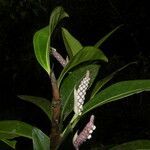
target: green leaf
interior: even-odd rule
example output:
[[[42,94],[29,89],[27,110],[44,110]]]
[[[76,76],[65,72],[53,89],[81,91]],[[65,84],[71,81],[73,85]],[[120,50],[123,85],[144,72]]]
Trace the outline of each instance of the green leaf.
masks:
[[[33,96],[23,95],[19,95],[18,97],[23,100],[29,102],[33,103],[34,104],[42,110],[43,110],[43,112],[47,115],[50,120],[51,120],[51,109],[50,111],[51,108],[50,101],[44,98],[40,97]]]
[[[12,139],[16,137],[18,137],[18,135],[12,134],[11,135],[2,131],[0,131],[0,139]]]
[[[115,29],[114,29],[111,31],[97,42],[95,45],[96,48],[97,46],[97,48],[101,46],[111,35],[119,29],[122,25],[117,26]]]
[[[131,95],[139,93],[145,91],[150,91],[150,80],[133,80],[129,81],[125,81],[119,82],[110,86],[107,88],[98,93],[95,97],[86,103],[83,109],[83,114],[84,114],[97,107],[103,105],[107,103],[121,99],[125,97],[131,96]]]
[[[135,140],[137,141],[133,141],[121,144],[109,149],[110,150],[146,150],[150,149],[150,140]]]
[[[68,53],[70,57],[71,58],[77,54],[83,47],[79,41],[69,33],[67,29],[63,28],[62,29],[62,35],[65,46]]]
[[[13,140],[1,139],[0,140],[12,148],[15,149],[17,141]]]
[[[33,142],[39,142],[37,141],[38,137],[41,143],[42,141],[42,137],[44,142],[45,141],[46,147],[47,145],[47,144],[49,140],[49,139],[41,130],[34,127],[29,124],[19,121],[13,120],[9,120],[5,121],[0,121],[0,140],[4,140],[6,142],[10,142],[6,140],[11,139],[12,139],[16,137],[21,137],[19,136],[25,137],[31,139],[33,139]]]
[[[100,49],[90,46],[86,47],[85,47],[73,57],[67,65],[63,70],[61,73],[61,74],[58,80],[58,82],[59,86],[61,82],[66,73],[74,67],[82,63],[90,61],[99,61],[101,60],[107,62],[108,60],[107,58]]]
[[[40,65],[46,70],[49,75],[50,71],[50,67],[48,47],[50,39],[49,36],[49,27],[45,27],[35,33],[33,39],[34,50],[36,58]]]
[[[37,60],[40,64],[47,72],[49,75],[50,73],[50,61],[49,54],[50,46],[51,36],[56,26],[64,17],[68,17],[68,15],[64,10],[62,7],[58,7],[54,9],[50,17],[50,21],[49,26],[47,26],[36,32],[33,38],[33,42],[35,55],[37,59]]]
[[[93,98],[102,87],[113,78],[116,74],[124,69],[129,66],[136,63],[137,62],[132,62],[130,63],[129,63],[126,65],[118,69],[109,75],[97,82],[93,90],[92,91],[91,98]]]
[[[19,121],[12,120],[8,120],[6,121],[0,121],[0,139],[12,139],[12,138],[21,136],[24,137],[31,139],[32,139],[32,128],[34,128],[30,125],[26,123]]]
[[[33,128],[32,132],[33,142],[33,149],[36,150],[50,150],[50,141],[49,137],[42,132],[42,131],[36,128]]]
[[[55,29],[57,25],[60,21],[66,17],[70,17],[69,16],[64,10],[62,7],[56,7],[53,11],[50,17],[50,21],[49,26],[50,36]]]
[[[73,109],[74,99],[74,95],[73,93],[75,85],[78,86],[78,85],[82,79],[85,75],[87,70],[91,71],[90,72],[90,78],[91,78],[89,87],[91,86],[94,81],[94,80],[96,77],[100,67],[100,65],[94,64],[90,64],[92,65],[82,66],[81,67],[76,69],[67,76],[64,80],[61,86],[60,90],[62,102],[62,107],[61,120],[65,120],[66,118],[70,113]]]

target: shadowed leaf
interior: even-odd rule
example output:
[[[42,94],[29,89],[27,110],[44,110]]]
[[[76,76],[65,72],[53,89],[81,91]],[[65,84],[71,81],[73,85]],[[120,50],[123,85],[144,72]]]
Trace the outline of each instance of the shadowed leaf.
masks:
[[[119,26],[118,26],[114,29],[111,31],[97,42],[95,45],[95,47],[100,47],[111,35],[119,29],[122,25],[121,25]]]
[[[137,141],[133,141],[121,144],[109,149],[110,150],[149,150],[150,148],[150,140],[135,140]]]
[[[1,139],[0,140],[12,148],[15,149],[17,141],[13,140]]]
[[[51,112],[50,107],[51,109],[50,101],[44,98],[40,97],[25,95],[19,95],[18,97],[22,100],[33,103],[34,104],[42,110],[43,110],[43,112],[47,115],[50,120],[51,120]]]

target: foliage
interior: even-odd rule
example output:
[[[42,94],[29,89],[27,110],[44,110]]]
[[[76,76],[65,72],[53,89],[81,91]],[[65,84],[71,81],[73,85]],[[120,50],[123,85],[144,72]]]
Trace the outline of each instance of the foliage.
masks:
[[[62,36],[66,50],[68,54],[69,61],[70,62],[66,61],[66,65],[63,69],[57,81],[58,87],[60,91],[61,103],[61,112],[58,111],[58,115],[60,115],[60,121],[59,125],[60,135],[60,140],[58,141],[56,149],[60,148],[59,147],[66,138],[70,132],[72,132],[78,122],[82,119],[83,115],[98,107],[113,101],[122,100],[126,97],[145,91],[150,91],[150,80],[138,80],[122,81],[114,84],[101,90],[104,85],[113,78],[115,74],[123,69],[129,65],[129,64],[107,76],[99,81],[95,80],[97,76],[99,70],[104,63],[108,62],[108,59],[99,47],[117,30],[122,26],[118,26],[113,30],[105,36],[93,46],[84,46],[66,29],[62,27]],[[0,140],[6,143],[14,148],[16,143],[15,138],[20,136],[31,139],[33,142],[33,149],[36,150],[50,150],[50,141],[52,146],[54,141],[39,129],[33,126],[23,122],[12,120],[8,121],[0,121]],[[43,69],[47,72],[48,76],[52,77],[53,70],[51,67],[52,48],[51,44],[52,34],[60,21],[66,17],[69,17],[62,7],[58,7],[53,10],[51,16],[49,25],[36,32],[33,38],[34,50],[36,58],[39,63]],[[71,119],[65,127],[64,122],[72,115],[73,107],[75,96],[75,89],[79,86],[80,88],[80,82],[82,82],[87,71],[89,71],[90,75],[90,83],[88,87],[88,95],[84,98],[86,99],[83,111],[80,115],[74,114]],[[23,100],[30,102],[34,104],[45,112],[49,119],[52,123],[56,121],[52,119],[56,116],[52,112],[55,108],[55,102],[51,104],[50,100],[44,98],[24,95],[18,96]],[[142,142],[144,145],[139,148],[144,148],[145,142],[148,146],[150,141],[138,141],[138,144]],[[123,145],[117,147],[124,147],[128,146],[131,147],[132,143]],[[56,59],[60,59],[60,57],[56,57]],[[53,82],[52,85],[53,88]]]
[[[133,141],[121,144],[114,147],[110,148],[110,150],[117,150],[115,149],[120,150],[118,149],[123,150],[127,150],[142,149],[149,149],[150,147],[150,140],[135,140],[137,141]]]
[[[65,17],[68,17],[68,14],[62,9],[64,8],[58,7],[52,12],[50,19],[50,22],[49,26],[46,27],[36,32],[34,36],[33,41],[35,53],[35,55],[38,61],[42,67],[46,70],[49,75],[50,73],[50,61],[49,57],[51,37],[52,34],[55,29],[56,25]]]

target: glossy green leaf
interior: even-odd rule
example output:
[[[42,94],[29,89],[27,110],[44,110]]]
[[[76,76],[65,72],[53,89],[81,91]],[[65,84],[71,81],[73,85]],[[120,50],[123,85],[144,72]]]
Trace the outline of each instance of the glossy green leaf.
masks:
[[[62,29],[62,35],[65,46],[70,58],[71,58],[77,54],[83,47],[79,41],[69,33],[67,29],[63,28]]]
[[[5,121],[0,121],[0,139],[5,139],[7,137],[9,139],[16,137],[23,136],[21,137],[25,137],[31,139],[32,139],[32,128],[34,128],[30,125],[26,123],[19,121],[12,120],[9,120]]]
[[[150,148],[150,140],[135,140],[137,141],[133,141],[121,144],[109,149],[110,150],[149,150]]]
[[[95,97],[86,103],[83,109],[83,114],[84,114],[97,107],[103,105],[107,103],[121,99],[125,97],[131,96],[131,95],[139,93],[145,91],[150,91],[150,80],[132,80],[128,81],[125,81],[119,82],[110,86],[107,88],[98,93]]]
[[[15,149],[17,141],[13,140],[1,139],[0,140],[12,148]]]
[[[108,60],[107,58],[100,49],[90,46],[86,47],[85,47],[73,57],[67,65],[63,70],[61,73],[60,78],[59,76],[58,84],[60,85],[61,82],[66,73],[74,67],[82,63],[90,61],[90,62],[93,61],[103,61],[107,62]]]
[[[42,131],[36,128],[33,128],[32,132],[33,142],[33,149],[36,150],[50,150],[50,141],[49,137],[42,132]]]
[[[33,103],[34,104],[42,110],[43,110],[43,112],[47,115],[50,120],[51,120],[51,114],[50,107],[51,109],[50,101],[44,98],[40,97],[33,96],[23,95],[19,95],[18,97],[23,100],[29,102]]]
[[[132,62],[130,63],[129,63],[126,65],[118,69],[109,75],[97,82],[93,90],[92,91],[91,98],[93,98],[102,87],[113,78],[116,74],[124,69],[129,66],[136,63],[137,62]]]
[[[50,46],[51,36],[56,26],[64,17],[68,17],[68,15],[64,10],[62,7],[58,7],[54,9],[50,17],[50,21],[49,26],[44,27],[44,28],[36,32],[33,38],[33,42],[35,55],[38,61],[42,67],[46,70],[49,75],[50,73],[50,61],[49,54]]]
[[[118,26],[114,29],[111,31],[97,42],[95,45],[95,47],[100,47],[111,35],[119,29],[122,25],[121,25],[119,26]]]
[[[70,17],[69,16],[64,10],[62,7],[56,7],[53,11],[50,17],[50,21],[49,26],[50,36],[55,29],[57,25],[60,21],[66,17]]]
[[[60,89],[61,96],[62,102],[62,106],[61,121],[62,119],[64,120],[70,113],[73,109],[74,99],[74,95],[73,93],[75,85],[78,86],[78,85],[82,79],[85,75],[87,70],[91,71],[90,72],[90,78],[91,78],[89,87],[91,86],[93,82],[97,75],[98,71],[100,67],[100,65],[94,64],[90,64],[92,65],[81,66],[81,67],[74,70],[73,72],[69,73],[69,74],[63,82]]]
[[[40,64],[47,72],[48,74],[50,73],[50,69],[49,54],[48,50],[49,46],[50,37],[49,36],[49,27],[47,27],[49,26],[45,27],[35,33],[33,38],[33,42],[35,55],[37,60]]]

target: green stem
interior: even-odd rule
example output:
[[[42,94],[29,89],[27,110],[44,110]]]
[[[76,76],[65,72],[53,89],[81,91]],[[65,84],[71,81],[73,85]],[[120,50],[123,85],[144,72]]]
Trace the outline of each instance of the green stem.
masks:
[[[78,122],[80,118],[80,116],[78,116],[75,114],[72,118],[70,122],[60,136],[60,141],[56,149],[58,149],[64,140],[66,139],[70,132],[72,132],[74,127],[75,127]]]

